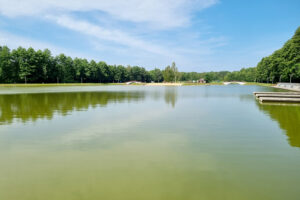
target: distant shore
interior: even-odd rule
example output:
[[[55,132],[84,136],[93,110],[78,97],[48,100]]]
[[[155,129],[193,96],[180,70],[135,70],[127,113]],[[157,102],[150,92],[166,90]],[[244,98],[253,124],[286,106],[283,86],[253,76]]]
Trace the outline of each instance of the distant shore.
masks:
[[[201,86],[220,85],[224,85],[224,83],[222,82],[201,83],[183,82],[176,82],[178,83],[170,82],[164,82],[160,83],[135,83],[131,84],[121,83],[57,83],[44,83],[46,84],[38,83],[30,83],[26,84],[22,83],[14,84],[0,84],[0,87],[36,87],[51,86],[55,87],[56,86],[119,86],[147,86]],[[246,81],[244,85],[252,85],[265,86],[270,87],[275,86],[275,84],[261,83],[247,82]]]

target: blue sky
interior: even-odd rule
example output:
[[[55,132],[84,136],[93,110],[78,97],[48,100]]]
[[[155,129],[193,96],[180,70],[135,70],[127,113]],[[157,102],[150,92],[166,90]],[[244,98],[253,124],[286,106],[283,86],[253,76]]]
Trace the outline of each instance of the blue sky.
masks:
[[[50,49],[54,55],[61,53],[74,57],[79,57],[107,62],[109,64],[136,65],[150,69],[157,67],[162,69],[173,61],[175,61],[180,71],[194,71],[201,72],[205,71],[238,70],[244,67],[256,66],[262,57],[270,55],[273,51],[281,47],[294,33],[300,23],[300,0],[254,0],[250,1],[232,0],[115,0],[20,0],[0,0],[0,45],[6,45],[12,49],[20,46],[38,49]]]

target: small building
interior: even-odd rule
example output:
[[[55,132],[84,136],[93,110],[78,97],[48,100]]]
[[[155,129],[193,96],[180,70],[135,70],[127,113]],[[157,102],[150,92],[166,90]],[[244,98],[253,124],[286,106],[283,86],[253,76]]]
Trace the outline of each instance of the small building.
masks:
[[[200,79],[196,82],[201,83],[205,83],[207,82],[203,79]]]

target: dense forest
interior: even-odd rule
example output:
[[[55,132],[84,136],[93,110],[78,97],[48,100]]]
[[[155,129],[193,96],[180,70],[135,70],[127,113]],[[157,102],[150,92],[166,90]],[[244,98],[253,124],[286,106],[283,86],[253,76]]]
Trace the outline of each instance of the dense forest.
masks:
[[[276,51],[271,55],[262,59],[258,64],[257,67],[243,68],[239,71],[227,72],[229,71],[218,72],[196,73],[196,77],[200,78],[205,78],[208,82],[213,81],[235,81],[258,82],[266,83],[287,82],[300,82],[300,27],[299,27],[292,38],[286,42],[282,48]],[[192,72],[187,74],[193,74]]]
[[[300,82],[300,27],[299,27],[292,38],[286,42],[282,48],[276,51],[271,55],[262,59],[257,66],[257,74],[256,78],[261,82],[290,82],[288,81],[296,82]]]
[[[257,82],[271,83],[282,82],[300,82],[300,28],[299,26],[294,35],[291,39],[286,42],[282,48],[276,51],[271,55],[262,59],[255,68],[249,68],[243,69],[239,71],[228,73],[224,80],[254,81]]]
[[[296,82],[300,82],[300,26],[292,38],[286,42],[282,48],[276,51],[271,55],[262,59],[256,67],[248,68],[244,68],[239,71],[229,72],[230,71],[212,72],[205,72],[201,73],[195,72],[179,72],[174,62],[163,70],[158,68],[148,71],[144,67],[134,66],[109,65],[102,61],[98,62],[93,60],[89,61],[86,59],[76,58],[72,58],[63,54],[53,57],[49,49],[35,51],[32,47],[27,49],[20,47],[11,51],[7,46],[0,46],[0,83],[88,83],[101,83],[124,82],[131,81],[152,82],[194,81],[203,78],[208,82],[217,81],[236,81],[259,82],[287,82],[291,81]]]
[[[144,68],[136,66],[129,66],[125,67],[120,65],[109,65],[104,62],[97,62],[93,60],[89,61],[85,59],[77,58],[72,59],[72,58],[63,54],[53,57],[48,49],[42,51],[40,50],[36,51],[32,48],[27,49],[20,47],[17,49],[11,51],[8,47],[4,46],[0,48],[0,81],[3,83],[63,83],[86,82],[104,83],[113,82],[124,82],[130,80],[148,82],[152,80],[157,81],[161,81],[162,77],[162,72],[158,68],[148,72]]]
[[[179,72],[174,62],[163,70],[156,68],[152,70],[148,71],[143,67],[135,66],[109,65],[102,61],[98,62],[93,60],[89,61],[86,59],[76,58],[72,58],[63,54],[54,57],[48,49],[42,51],[40,50],[36,51],[32,48],[27,49],[20,47],[11,51],[7,46],[0,46],[0,82],[3,83],[111,83],[128,82],[126,81],[157,82],[192,81],[202,78],[206,79],[208,82],[218,80],[224,80],[224,78],[229,72],[210,72],[206,73],[188,72]]]

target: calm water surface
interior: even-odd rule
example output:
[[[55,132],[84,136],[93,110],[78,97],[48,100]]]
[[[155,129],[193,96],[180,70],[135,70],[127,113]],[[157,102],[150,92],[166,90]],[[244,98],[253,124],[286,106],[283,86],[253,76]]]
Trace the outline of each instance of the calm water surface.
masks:
[[[253,91],[271,91],[275,89],[263,87],[230,85],[232,86],[203,86],[165,87],[123,86],[0,88],[0,200],[165,200],[218,200],[222,199],[235,200],[280,200],[284,199],[299,200],[300,194],[300,106],[294,105],[259,104],[252,95]]]

